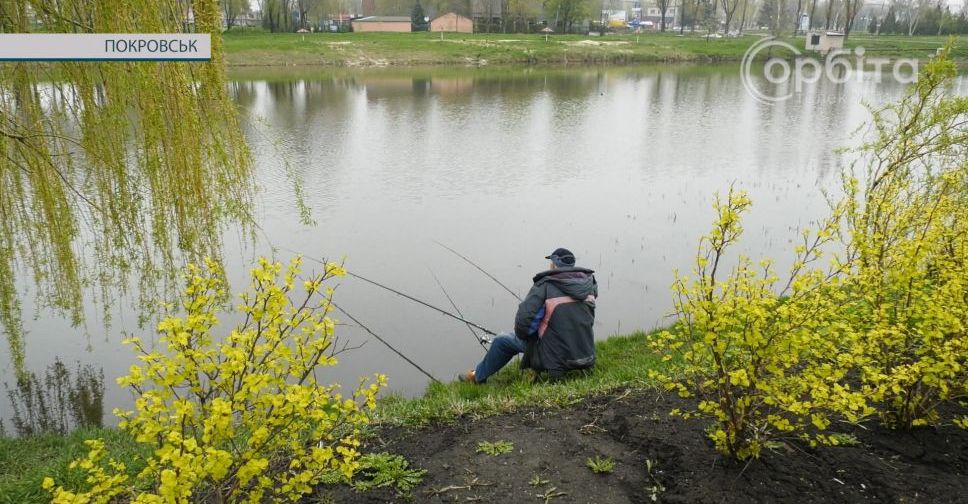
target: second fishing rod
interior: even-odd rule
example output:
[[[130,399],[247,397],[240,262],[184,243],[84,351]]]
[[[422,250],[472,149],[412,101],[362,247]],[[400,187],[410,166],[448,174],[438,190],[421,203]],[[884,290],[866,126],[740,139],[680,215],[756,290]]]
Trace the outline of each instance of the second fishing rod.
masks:
[[[495,337],[498,333],[466,319],[463,317],[415,297],[371,279],[347,270],[347,275],[388,291],[415,302],[449,317],[462,322],[487,334]],[[307,258],[321,264],[326,264],[323,260],[304,255]]]

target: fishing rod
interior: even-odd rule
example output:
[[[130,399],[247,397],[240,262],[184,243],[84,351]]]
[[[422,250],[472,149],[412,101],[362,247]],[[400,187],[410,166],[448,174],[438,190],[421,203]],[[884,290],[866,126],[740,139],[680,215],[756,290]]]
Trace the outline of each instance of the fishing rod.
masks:
[[[459,257],[474,267],[503,288],[519,301],[523,301],[521,297],[503,283],[471,260],[452,248],[436,240],[432,240],[438,245],[446,249]]]
[[[435,382],[440,383],[436,378],[412,360],[399,351],[353,316],[334,302],[330,300],[329,303],[338,310],[349,318],[368,333],[379,341],[392,351],[405,360],[415,368]]]
[[[463,314],[452,298],[444,287],[435,273],[428,268],[441,290],[453,307],[462,318]],[[486,343],[491,342],[477,335],[469,324],[465,324],[467,328],[484,350],[486,352],[487,350]]]
[[[414,297],[387,286],[354,273],[347,271],[347,275],[361,280],[394,293],[432,309],[450,317],[465,323],[490,335],[497,335],[497,333],[481,326],[462,317],[454,314]]]
[[[432,309],[440,313],[469,325],[489,335],[496,336],[497,333],[484,327],[455,314],[397,290],[380,283],[347,270],[346,272],[347,276],[353,277],[396,294],[405,298]],[[306,258],[325,265],[325,262],[307,255],[304,255]],[[294,253],[299,253],[289,250]]]

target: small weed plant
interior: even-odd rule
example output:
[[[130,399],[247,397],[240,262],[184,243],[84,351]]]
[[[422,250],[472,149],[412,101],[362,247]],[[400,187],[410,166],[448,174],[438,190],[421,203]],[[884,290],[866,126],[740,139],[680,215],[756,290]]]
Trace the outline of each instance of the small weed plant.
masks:
[[[650,485],[647,489],[649,497],[651,502],[658,502],[659,495],[666,490],[658,478],[659,471],[657,466],[657,462],[651,459],[647,459],[645,464],[648,477],[649,477]]]
[[[551,501],[560,497],[565,497],[569,493],[561,491],[556,487],[550,487],[540,494],[535,494],[535,497],[541,500],[546,504],[549,504]]]
[[[608,474],[612,473],[616,465],[614,460],[609,457],[601,458],[603,457],[596,456],[595,458],[586,458],[586,466],[593,472],[597,474]]]
[[[535,474],[529,481],[529,485],[534,487],[543,486],[549,483],[549,480],[543,479],[539,474]]]
[[[476,449],[476,453],[483,453],[492,456],[498,456],[504,454],[509,453],[513,450],[514,446],[512,442],[502,440],[493,442],[483,441],[479,442]]]
[[[352,480],[352,486],[359,491],[368,491],[374,488],[393,487],[399,497],[408,498],[412,497],[412,490],[422,482],[426,470],[413,469],[409,467],[409,462],[401,456],[387,453],[379,453],[377,454],[366,454],[360,457],[359,466]]]

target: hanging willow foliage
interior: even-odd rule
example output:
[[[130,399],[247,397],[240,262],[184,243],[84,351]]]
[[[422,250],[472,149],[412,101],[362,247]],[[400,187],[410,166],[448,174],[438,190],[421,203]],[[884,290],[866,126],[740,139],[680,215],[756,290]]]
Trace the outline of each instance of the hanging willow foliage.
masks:
[[[105,310],[132,284],[136,283],[143,322],[149,314],[154,300],[173,285],[174,275],[185,259],[197,261],[203,256],[221,257],[221,236],[225,223],[238,222],[248,229],[251,194],[251,163],[233,104],[226,93],[218,0],[0,0],[0,33],[158,33],[192,31],[212,33],[212,62],[28,62],[0,63],[0,323],[7,338],[15,370],[23,371],[23,328],[15,272],[31,275],[39,304],[67,316],[76,325],[83,323],[83,296],[92,289]]]

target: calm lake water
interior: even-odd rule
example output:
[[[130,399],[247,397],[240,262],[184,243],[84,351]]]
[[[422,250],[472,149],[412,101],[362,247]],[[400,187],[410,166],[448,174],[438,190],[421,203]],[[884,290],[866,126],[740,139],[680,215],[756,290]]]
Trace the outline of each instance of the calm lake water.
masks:
[[[232,73],[231,91],[241,111],[257,167],[256,217],[259,228],[257,243],[231,230],[225,237],[230,280],[240,289],[256,256],[268,253],[287,261],[292,249],[314,257],[345,258],[348,269],[448,309],[449,303],[435,281],[435,274],[468,319],[495,330],[511,329],[517,301],[494,282],[434,242],[439,241],[460,251],[523,296],[534,274],[546,268],[544,256],[560,245],[572,249],[581,265],[595,269],[601,290],[595,334],[600,338],[665,324],[671,307],[670,287],[675,269],[690,270],[699,238],[712,224],[711,195],[732,185],[749,191],[755,205],[744,222],[746,233],[736,253],[776,257],[779,268],[786,268],[798,230],[826,211],[822,188],[835,188],[846,159],[833,150],[858,143],[852,133],[870,117],[862,103],[880,104],[900,97],[904,85],[868,78],[839,85],[820,81],[784,103],[760,105],[743,89],[738,66],[684,66],[481,69],[245,71]],[[339,281],[337,303],[441,380],[448,380],[475,364],[483,352],[462,324],[350,277]],[[106,408],[129,405],[128,395],[112,385],[133,361],[131,350],[119,344],[123,332],[151,334],[137,328],[137,312],[121,302],[109,331],[102,328],[97,307],[89,309],[86,332],[38,308],[23,278],[28,368],[41,372],[55,357],[103,366],[109,385]],[[351,386],[359,376],[385,372],[394,391],[412,395],[424,389],[427,379],[357,327],[343,327],[338,333],[347,342],[366,345],[342,356],[340,366],[325,372],[331,379]],[[303,224],[296,198],[299,189],[316,225]],[[5,344],[0,351],[0,380],[12,382]],[[6,395],[0,398],[1,417],[10,417]],[[957,84],[960,93],[968,93],[968,82],[962,77]]]

